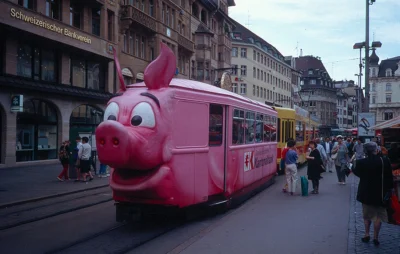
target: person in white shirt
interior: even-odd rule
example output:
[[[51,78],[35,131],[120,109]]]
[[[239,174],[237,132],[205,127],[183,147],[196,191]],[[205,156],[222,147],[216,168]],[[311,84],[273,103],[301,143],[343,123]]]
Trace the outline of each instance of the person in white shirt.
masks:
[[[80,159],[80,171],[83,176],[83,181],[86,182],[87,182],[86,177],[89,176],[90,176],[90,181],[94,179],[94,178],[90,170],[90,165],[91,165],[90,161],[91,153],[91,147],[88,143],[89,139],[87,137],[83,137],[82,140],[82,145],[79,150],[78,155],[79,161]]]
[[[75,181],[77,182],[80,181],[80,175],[81,177],[80,168],[80,161],[78,155],[78,153],[82,145],[81,138],[80,136],[77,136],[75,140],[76,142],[76,148],[74,150],[75,152],[74,157],[75,161],[76,177],[77,177]]]
[[[324,165],[327,171],[330,171],[328,172],[333,173],[332,169],[334,165],[333,166],[333,162],[331,158],[331,153],[333,146],[332,142],[331,142],[329,137],[328,136],[325,140],[325,141],[322,146],[326,154],[327,161],[324,161]]]

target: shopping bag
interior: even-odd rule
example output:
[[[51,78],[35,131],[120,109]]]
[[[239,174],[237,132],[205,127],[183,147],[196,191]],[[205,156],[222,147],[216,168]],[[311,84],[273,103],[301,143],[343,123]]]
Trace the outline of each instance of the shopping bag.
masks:
[[[301,176],[301,190],[302,196],[308,196],[308,181],[306,177],[305,176]]]

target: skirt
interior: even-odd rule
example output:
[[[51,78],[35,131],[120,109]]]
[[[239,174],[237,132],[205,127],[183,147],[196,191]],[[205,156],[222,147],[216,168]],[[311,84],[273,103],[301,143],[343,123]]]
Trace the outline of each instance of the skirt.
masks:
[[[379,219],[383,222],[388,222],[388,218],[386,208],[384,207],[376,206],[372,206],[364,204],[362,204],[363,212],[363,219],[366,220],[377,221],[375,220]]]

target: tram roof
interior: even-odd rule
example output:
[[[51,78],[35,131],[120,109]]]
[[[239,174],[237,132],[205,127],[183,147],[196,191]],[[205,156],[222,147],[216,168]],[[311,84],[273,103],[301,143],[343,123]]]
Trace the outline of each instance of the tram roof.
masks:
[[[256,101],[240,95],[215,86],[200,82],[191,80],[183,79],[173,78],[169,86],[172,87],[187,89],[199,91],[209,93],[225,96],[229,97],[233,97],[240,100],[263,107],[267,109],[273,110],[277,111],[274,108],[258,101]],[[144,82],[140,82],[132,85],[127,86],[128,88],[141,87],[145,87],[145,86]]]

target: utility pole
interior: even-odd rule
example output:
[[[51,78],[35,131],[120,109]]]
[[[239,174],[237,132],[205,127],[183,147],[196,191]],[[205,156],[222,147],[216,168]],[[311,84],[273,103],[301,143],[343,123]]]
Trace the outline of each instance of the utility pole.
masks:
[[[365,103],[365,108],[366,112],[369,112],[370,93],[369,74],[369,12],[370,0],[365,0],[366,2],[366,26],[365,37],[366,35],[365,44],[365,92],[366,96]],[[372,0],[372,3],[376,1],[374,0]]]

